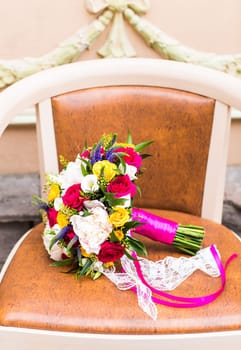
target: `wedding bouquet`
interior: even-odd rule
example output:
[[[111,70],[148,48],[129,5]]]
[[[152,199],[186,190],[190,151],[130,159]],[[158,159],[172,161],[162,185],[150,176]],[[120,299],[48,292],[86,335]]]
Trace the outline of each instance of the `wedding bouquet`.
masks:
[[[161,242],[171,244],[188,253],[194,255],[201,247],[204,232],[203,227],[183,226],[160,217],[156,217],[152,214],[137,208],[133,208],[133,200],[139,189],[135,183],[142,171],[142,160],[150,155],[141,153],[152,141],[147,141],[136,145],[132,144],[132,138],[129,132],[127,143],[118,143],[116,134],[103,136],[93,147],[85,147],[83,151],[79,153],[74,161],[67,162],[62,158],[63,170],[57,175],[47,174],[47,179],[45,187],[48,199],[40,199],[40,206],[45,228],[43,234],[44,245],[54,263],[51,265],[60,266],[70,266],[70,272],[76,272],[77,276],[88,275],[95,279],[101,275],[101,267],[108,268],[118,263],[122,256],[126,255],[129,259],[133,259],[133,252],[139,255],[147,255],[144,244],[130,233],[135,232]]]
[[[103,135],[99,142],[91,147],[87,147],[77,155],[75,161],[67,162],[62,158],[64,169],[57,175],[48,174],[46,183],[47,201],[41,200],[41,211],[45,225],[43,236],[44,245],[52,259],[56,261],[53,265],[60,266],[71,266],[71,271],[76,272],[77,276],[89,275],[95,280],[100,274],[100,266],[110,267],[117,263],[124,254],[131,258],[132,250],[141,255],[146,255],[145,246],[128,232],[138,226],[139,222],[131,218],[132,201],[137,191],[135,181],[141,172],[142,159],[148,155],[141,154],[142,150],[151,142],[145,142],[133,146],[130,133],[126,144],[117,142],[117,134],[112,135]]]

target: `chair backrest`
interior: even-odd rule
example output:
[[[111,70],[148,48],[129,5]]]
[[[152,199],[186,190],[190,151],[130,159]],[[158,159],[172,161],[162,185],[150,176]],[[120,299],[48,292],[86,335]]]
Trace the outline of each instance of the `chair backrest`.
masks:
[[[73,159],[86,143],[90,145],[101,137],[103,133],[117,132],[119,140],[125,141],[129,129],[135,143],[148,140],[154,141],[147,151],[153,156],[143,161],[146,170],[138,182],[142,190],[142,197],[136,200],[135,205],[144,207],[165,209],[185,212],[214,220],[220,222],[221,218],[230,121],[230,105],[241,110],[241,101],[239,95],[241,88],[241,81],[226,74],[192,65],[154,59],[136,59],[113,59],[85,61],[54,68],[34,75],[15,84],[0,94],[0,132],[5,128],[9,121],[20,109],[36,104],[38,113],[37,124],[39,141],[41,174],[59,172],[59,154],[69,160]]]

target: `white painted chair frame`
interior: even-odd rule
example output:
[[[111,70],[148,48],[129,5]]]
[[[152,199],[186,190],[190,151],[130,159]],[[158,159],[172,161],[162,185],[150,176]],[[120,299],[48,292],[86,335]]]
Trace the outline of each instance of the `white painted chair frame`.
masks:
[[[35,74],[16,83],[2,92],[0,96],[0,135],[15,116],[29,106],[36,105],[38,113],[37,122],[38,135],[41,140],[40,147],[41,153],[40,162],[41,176],[49,172],[58,173],[57,155],[54,135],[50,97],[67,92],[90,87],[122,85],[138,85],[159,86],[178,89],[196,93],[216,99],[212,137],[208,162],[202,210],[202,217],[218,222],[221,221],[226,166],[230,124],[230,106],[241,111],[241,80],[220,72],[205,68],[188,64],[162,60],[141,58],[131,59],[115,59],[95,60],[79,62],[58,67]],[[172,350],[184,348],[190,350],[194,348],[198,350],[205,348],[209,349],[219,347],[219,350],[227,350],[231,345],[233,350],[241,350],[241,331],[218,332],[197,334],[149,335],[117,335],[85,334],[36,330],[0,326],[0,343],[2,348],[25,350],[33,349],[37,350],[47,348],[53,350],[85,348],[89,350],[102,349],[130,349],[135,348],[141,350],[149,348],[153,350],[162,348]],[[3,277],[8,265],[21,242],[21,239],[10,254],[0,275],[0,282]]]

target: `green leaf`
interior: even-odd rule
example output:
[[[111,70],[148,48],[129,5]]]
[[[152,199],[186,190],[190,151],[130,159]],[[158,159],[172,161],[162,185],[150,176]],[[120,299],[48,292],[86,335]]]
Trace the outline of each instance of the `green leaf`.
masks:
[[[110,192],[106,192],[105,194],[104,201],[106,201],[107,202],[109,207],[114,207],[116,206],[125,204],[125,199],[121,198],[114,198],[115,194],[114,194]]]
[[[31,204],[36,205],[38,205],[39,206],[44,203],[44,204],[48,205],[48,201],[46,200],[45,200],[37,195],[32,195],[32,198],[36,200],[31,202],[33,203]]]
[[[83,207],[82,209],[83,213],[83,217],[85,217],[93,215],[94,214],[90,212],[85,208]]]
[[[84,176],[88,175],[88,171],[85,169],[87,169],[83,164],[82,162],[81,164],[81,171],[83,175]]]
[[[126,250],[124,250],[124,253],[128,258],[129,259],[133,261],[137,260],[139,260],[135,258]]]
[[[78,277],[81,276],[85,275],[90,268],[93,263],[94,262],[90,259],[88,259],[85,264],[80,271],[77,272]]]
[[[129,129],[128,128],[127,142],[127,144],[133,144],[132,136]]]
[[[129,222],[125,223],[124,228],[127,230],[129,230],[139,226],[144,225],[138,221],[132,220],[134,221],[127,221]]]
[[[51,266],[57,267],[60,266],[67,266],[73,263],[74,262],[74,258],[70,258],[68,259],[62,260],[60,261],[56,261],[52,263],[51,262]]]
[[[138,152],[141,152],[144,148],[153,143],[153,141],[148,141],[140,143],[135,146],[135,150]]]
[[[145,159],[152,156],[151,154],[141,154],[142,159]]]
[[[128,236],[127,239],[129,245],[132,249],[136,251],[137,254],[145,255],[145,256],[147,255],[147,251],[145,245],[143,243],[132,237]]]
[[[96,280],[103,275],[102,274],[100,271],[98,271],[94,273],[93,276],[91,276],[93,280]]]

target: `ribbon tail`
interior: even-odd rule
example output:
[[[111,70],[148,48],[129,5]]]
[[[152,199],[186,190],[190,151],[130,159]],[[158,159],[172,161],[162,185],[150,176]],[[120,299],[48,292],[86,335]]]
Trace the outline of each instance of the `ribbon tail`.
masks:
[[[152,293],[150,289],[142,283],[143,282],[138,281],[136,291],[138,300],[138,304],[142,310],[146,313],[154,320],[158,319],[157,318],[157,308],[155,304],[152,300]]]
[[[212,246],[206,248],[204,248],[198,251],[196,255],[197,256],[192,257],[191,259],[195,260],[196,263],[198,268],[203,272],[207,274],[212,277],[219,277],[220,275],[220,270],[217,264],[217,262],[212,251]],[[214,244],[214,248],[218,257],[220,258],[220,254],[218,250]]]

